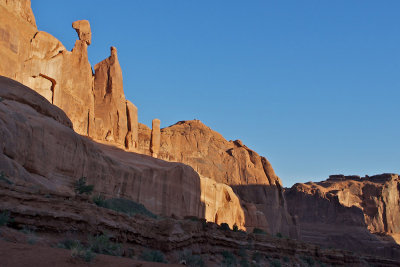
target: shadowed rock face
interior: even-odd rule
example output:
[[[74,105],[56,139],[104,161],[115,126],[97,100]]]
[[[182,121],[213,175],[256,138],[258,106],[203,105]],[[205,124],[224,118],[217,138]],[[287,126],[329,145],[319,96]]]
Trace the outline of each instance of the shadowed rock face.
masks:
[[[250,229],[254,227],[261,228],[273,233],[280,232],[285,235],[296,236],[296,228],[291,217],[287,212],[280,179],[276,175],[271,165],[266,158],[262,157],[242,144],[241,140],[233,141],[227,141],[219,134],[197,120],[183,121],[161,130],[161,138],[158,158],[175,162],[181,162],[192,166],[197,172],[203,176],[211,178],[218,182],[231,186],[239,197],[245,212],[246,224]],[[142,125],[139,129],[139,147],[141,152],[149,154],[150,129]]]
[[[32,90],[13,80],[0,76],[0,169],[17,184],[22,186],[40,188],[68,195],[74,195],[73,185],[76,180],[83,176],[88,178],[88,183],[95,185],[95,192],[103,194],[108,197],[123,197],[143,204],[154,213],[177,217],[194,216],[213,221],[217,218],[229,223],[231,227],[236,224],[242,229],[244,225],[244,215],[238,199],[230,187],[205,178],[200,178],[198,174],[190,167],[181,163],[171,163],[144,155],[124,151],[115,147],[99,144],[77,134],[73,131],[71,122],[63,111],[51,104],[44,98]]]
[[[366,253],[373,253],[392,258],[400,257],[400,248],[395,241],[400,233],[400,193],[399,176],[395,174],[383,174],[369,177],[334,175],[327,180],[319,183],[296,184],[291,188],[285,191],[289,212],[297,218],[300,230],[300,238],[305,241],[317,243],[326,246],[338,247]]]

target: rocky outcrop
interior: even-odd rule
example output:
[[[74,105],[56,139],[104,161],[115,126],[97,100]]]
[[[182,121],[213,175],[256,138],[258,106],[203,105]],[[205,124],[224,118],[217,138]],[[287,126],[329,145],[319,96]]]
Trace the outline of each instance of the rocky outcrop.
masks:
[[[158,119],[153,119],[152,123],[151,138],[151,144],[150,151],[152,156],[156,158],[157,158],[159,153],[160,147],[160,120]]]
[[[91,43],[91,30],[89,21],[85,20],[80,20],[73,22],[72,26],[76,31],[79,37],[79,40],[85,41],[88,44],[86,45],[90,45]]]
[[[143,204],[154,213],[177,217],[194,216],[214,221],[216,214],[231,224],[236,224],[243,228],[244,218],[238,199],[231,189],[224,185],[201,180],[197,173],[190,167],[181,163],[172,163],[147,156],[121,150],[115,147],[99,144],[77,134],[71,129],[72,124],[64,112],[52,105],[37,93],[17,82],[0,76],[0,170],[17,185],[47,190],[74,196],[73,184],[79,177],[87,177],[89,183],[95,185],[94,191],[109,197],[120,197],[129,199]]]
[[[296,227],[291,216],[287,212],[280,179],[276,175],[271,165],[266,158],[262,157],[242,144],[241,140],[233,141],[227,141],[219,134],[197,120],[183,121],[161,130],[161,138],[158,158],[175,162],[180,162],[190,165],[201,175],[231,186],[239,198],[245,213],[246,227],[251,229],[255,227],[264,229],[273,233],[279,232],[288,236],[296,236]],[[141,152],[149,154],[148,149],[149,140],[151,140],[150,129],[142,125],[139,129],[139,147]]]
[[[300,239],[326,246],[343,248],[364,253],[375,253],[382,256],[396,258],[400,257],[400,248],[395,241],[396,237],[400,232],[400,189],[399,176],[395,174],[384,174],[367,177],[334,175],[325,181],[317,183],[297,184],[285,191],[289,212],[297,218],[300,231]]]
[[[94,87],[95,113],[95,129],[94,138],[98,140],[104,140],[121,145],[121,146],[125,145],[125,141],[128,130],[126,102],[123,89],[122,72],[118,59],[116,47],[111,47],[111,53],[110,57],[95,65]]]
[[[92,73],[92,68],[88,60],[87,47],[91,42],[91,31],[89,22],[85,20],[76,21],[71,25],[77,32],[79,38],[76,42],[72,51],[68,51],[59,40],[46,32],[38,31],[34,24],[27,23],[27,20],[35,21],[30,6],[30,1],[0,1],[0,8],[1,13],[0,22],[0,55],[2,59],[0,63],[0,75],[14,79],[33,89],[43,96],[51,103],[61,108],[72,122],[74,130],[79,134],[88,136],[100,142],[107,142],[120,147],[135,150],[137,141],[136,135],[137,129],[137,109],[126,101],[123,90],[122,73],[118,60],[116,49],[112,47],[110,57],[94,66],[95,74]],[[131,116],[128,122],[127,112]]]
[[[23,21],[27,22],[33,26],[36,27],[35,17],[34,16],[31,7],[31,1],[29,0],[0,0],[0,5],[1,5],[9,11],[9,12],[14,14],[18,17],[22,19]]]
[[[128,132],[126,136],[125,145],[125,147],[129,150],[137,151],[138,147],[138,110],[136,106],[134,104],[127,100],[126,103],[127,118],[128,124],[127,123]]]

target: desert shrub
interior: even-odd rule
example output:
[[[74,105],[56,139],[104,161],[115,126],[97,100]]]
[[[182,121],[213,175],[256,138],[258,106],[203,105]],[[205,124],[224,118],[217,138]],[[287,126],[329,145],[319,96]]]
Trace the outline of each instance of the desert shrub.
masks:
[[[281,262],[277,259],[275,259],[270,262],[270,266],[275,267],[281,267]]]
[[[93,199],[94,203],[99,206],[105,208],[124,213],[129,215],[130,216],[134,216],[132,215],[139,214],[144,215],[153,218],[157,218],[157,216],[145,208],[144,205],[135,202],[127,199],[121,198],[104,199],[103,197],[99,196]]]
[[[97,205],[97,206],[104,207],[105,205],[105,197],[102,195],[99,194],[92,197],[92,199],[93,203]]]
[[[7,183],[7,184],[11,185],[14,183],[8,179],[7,180],[7,176],[3,173],[5,172],[0,172],[0,181]]]
[[[289,257],[285,256],[284,255],[283,260],[286,264],[287,263],[291,261],[290,260]]]
[[[0,226],[7,226],[12,220],[10,216],[10,212],[8,211],[2,211],[4,212],[0,213]]]
[[[220,227],[218,228],[225,231],[231,230],[230,229],[230,228],[228,224],[226,223],[221,223]]]
[[[236,257],[231,252],[227,251],[224,251],[221,253],[223,257],[223,262],[222,262],[224,266],[236,266]]]
[[[81,246],[81,244],[79,240],[65,239],[63,240],[57,244],[57,246],[58,248],[69,249],[69,250],[75,247]]]
[[[191,250],[184,250],[182,254],[180,256],[180,261],[184,261],[186,264],[187,265],[193,267],[202,267],[204,266],[204,262],[201,256],[199,255],[193,255]]]
[[[110,237],[107,235],[97,235],[95,236],[90,236],[89,239],[89,247],[91,251],[99,254],[103,254],[115,256],[121,256],[122,254],[122,248],[120,244],[110,241]]]
[[[303,259],[301,260],[309,266],[314,266],[315,262],[313,258],[304,256],[300,258]]]
[[[281,238],[284,236],[279,232],[276,234],[276,237]]]
[[[233,230],[234,232],[238,232],[239,229],[237,225],[235,223],[233,226]]]
[[[156,262],[167,263],[167,262],[164,255],[161,251],[155,250],[146,250],[144,251],[143,251],[140,257],[142,260],[150,262]]]
[[[77,243],[71,247],[71,256],[74,258],[78,258],[83,260],[86,262],[90,262],[94,259],[96,255],[88,248],[86,248],[79,243]]]
[[[193,221],[196,222],[200,221],[200,218],[199,218],[195,216],[185,216],[184,219],[187,220]]]
[[[254,234],[264,234],[265,236],[266,232],[263,230],[258,228],[254,228],[253,231]]]
[[[85,194],[90,195],[92,192],[94,188],[94,185],[87,185],[86,182],[87,177],[80,177],[75,183],[74,187],[77,194]]]
[[[20,231],[25,234],[28,235],[28,240],[27,240],[29,244],[35,244],[37,242],[36,229],[35,227],[25,226],[20,230]]]
[[[243,267],[249,267],[250,265],[248,258],[247,251],[245,248],[241,248],[239,251],[238,255],[242,258],[241,259],[239,263],[240,266]]]
[[[260,252],[255,252],[254,254],[253,252],[252,259],[252,260],[256,262],[256,263],[260,263],[263,257],[263,254],[259,253]]]

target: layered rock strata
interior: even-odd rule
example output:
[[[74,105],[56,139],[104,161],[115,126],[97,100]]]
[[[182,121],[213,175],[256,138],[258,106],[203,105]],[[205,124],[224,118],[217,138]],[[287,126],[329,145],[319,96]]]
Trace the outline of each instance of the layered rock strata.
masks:
[[[291,188],[284,191],[287,200],[289,212],[297,218],[300,231],[300,239],[329,247],[338,247],[365,253],[373,253],[387,257],[400,258],[400,247],[395,241],[400,232],[400,189],[399,176],[395,174],[384,174],[367,177],[334,175],[325,181],[317,183],[296,184]]]
[[[58,242],[68,239],[80,239],[84,242],[88,235],[95,235],[101,233],[106,233],[113,237],[113,241],[123,245],[125,251],[134,251],[135,256],[148,249],[164,251],[170,263],[177,263],[181,260],[176,256],[186,250],[192,251],[203,258],[206,266],[225,266],[224,259],[221,254],[229,251],[233,258],[240,259],[242,265],[252,259],[256,259],[253,264],[259,266],[276,266],[282,261],[282,266],[300,266],[309,265],[319,261],[319,265],[340,266],[399,266],[399,260],[383,259],[372,253],[368,255],[360,255],[347,251],[335,249],[323,249],[315,245],[305,243],[290,239],[282,238],[261,234],[248,234],[218,229],[217,225],[193,220],[178,220],[170,218],[162,218],[154,219],[140,215],[131,216],[99,207],[83,198],[32,188],[22,187],[0,182],[0,209],[9,211],[15,228],[36,229],[35,237],[38,242],[30,248],[37,248],[46,244],[54,247]],[[1,227],[2,242],[6,239],[15,243],[23,236],[23,232]],[[10,251],[10,253],[2,263],[6,262],[18,255],[19,251]],[[96,256],[95,266],[101,266],[100,256]],[[0,243],[2,250],[6,248],[6,243]],[[70,262],[62,266],[72,266]],[[5,256],[0,254],[0,259]]]

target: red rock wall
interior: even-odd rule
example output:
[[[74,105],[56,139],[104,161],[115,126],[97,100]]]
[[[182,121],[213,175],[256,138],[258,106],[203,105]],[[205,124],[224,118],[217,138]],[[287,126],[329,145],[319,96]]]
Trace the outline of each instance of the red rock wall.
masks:
[[[232,201],[223,201],[218,192],[209,192],[213,186],[224,186],[211,182],[211,186],[205,186],[196,172],[190,167],[181,163],[170,163],[147,156],[129,152],[110,146],[99,144],[77,134],[71,129],[72,125],[64,112],[49,103],[42,97],[28,88],[8,78],[0,77],[0,168],[15,184],[31,188],[43,188],[61,193],[73,195],[73,183],[79,178],[83,176],[87,177],[88,183],[95,185],[95,192],[103,194],[108,197],[123,197],[142,203],[152,212],[165,215],[205,217],[206,212],[220,213],[222,218],[227,216],[236,217],[229,223],[243,225],[243,219],[236,215],[236,211],[240,211],[239,201],[233,192],[220,190],[222,194],[226,191],[227,197]],[[202,197],[202,191],[211,193]]]
[[[385,174],[376,176],[363,178],[352,177],[339,179],[335,178],[318,183],[297,184],[285,191],[289,212],[297,218],[300,231],[300,239],[326,246],[336,247],[364,253],[374,253],[382,256],[395,258],[400,256],[400,247],[396,243],[396,237],[400,232],[400,188],[398,175]]]
[[[297,236],[297,230],[292,217],[287,213],[285,200],[282,191],[281,181],[276,175],[271,165],[267,160],[245,146],[239,141],[227,141],[218,133],[212,130],[199,121],[195,120],[181,122],[161,130],[161,140],[158,158],[174,162],[180,162],[190,165],[201,175],[231,186],[240,199],[241,205],[245,213],[246,228],[261,228],[273,233],[281,233],[287,236]],[[151,131],[146,127],[142,125],[139,129],[139,147],[141,152],[149,154],[148,147]]]

